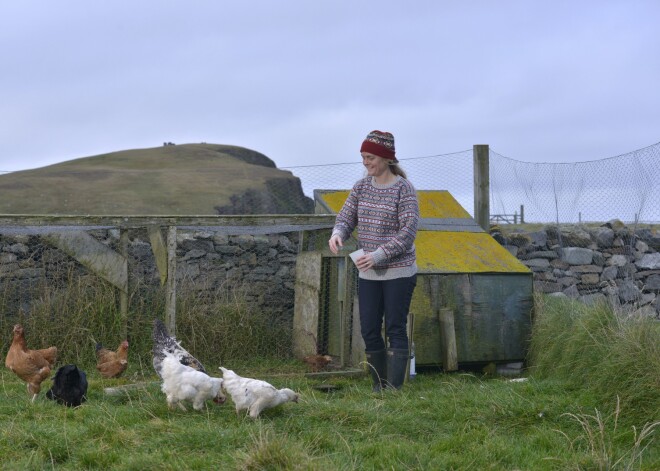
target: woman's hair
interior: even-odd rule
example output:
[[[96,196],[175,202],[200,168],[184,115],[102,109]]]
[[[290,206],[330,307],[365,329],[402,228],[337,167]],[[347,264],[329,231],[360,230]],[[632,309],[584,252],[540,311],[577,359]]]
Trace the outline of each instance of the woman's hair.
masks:
[[[407,178],[406,172],[398,165],[400,164],[391,161],[389,162],[388,162],[391,172],[395,175],[401,176],[403,178]]]

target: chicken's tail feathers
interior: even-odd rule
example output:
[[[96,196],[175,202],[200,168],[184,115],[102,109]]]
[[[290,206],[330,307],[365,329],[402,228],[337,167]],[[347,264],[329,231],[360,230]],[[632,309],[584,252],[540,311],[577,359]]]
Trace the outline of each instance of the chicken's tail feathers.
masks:
[[[230,370],[221,366],[219,368],[222,372],[223,373],[223,377],[228,376],[235,376],[235,375],[234,371]]]
[[[152,336],[154,348],[154,353],[163,348],[170,347],[176,342],[170,334],[168,330],[164,324],[160,319],[156,318],[154,321]]]
[[[154,338],[161,337],[170,337],[170,335],[167,329],[167,328],[161,319],[157,318],[154,319],[153,330],[153,334]]]
[[[104,346],[100,343],[96,343],[95,350],[97,354],[103,347]]]

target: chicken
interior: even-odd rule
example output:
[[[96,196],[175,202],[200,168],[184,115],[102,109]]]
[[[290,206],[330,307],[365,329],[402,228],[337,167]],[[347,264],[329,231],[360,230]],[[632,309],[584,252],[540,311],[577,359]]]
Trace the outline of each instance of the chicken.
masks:
[[[231,370],[221,367],[220,368],[223,374],[223,388],[231,397],[235,405],[237,414],[242,410],[246,410],[252,419],[257,418],[263,410],[277,406],[290,401],[298,403],[299,395],[292,390],[287,388],[278,390],[273,386],[265,381],[254,379],[241,377]]]
[[[155,318],[153,332],[153,366],[158,376],[162,378],[162,363],[166,353],[171,353],[178,359],[180,363],[206,374],[206,370],[200,362],[183,348],[175,338],[170,335],[162,321]]]
[[[53,385],[46,393],[47,398],[70,407],[76,407],[81,405],[86,399],[88,384],[85,372],[79,369],[76,365],[69,364],[59,368],[53,380]]]
[[[186,412],[183,401],[191,401],[195,410],[202,410],[206,400],[212,400],[216,403],[223,404],[226,398],[222,390],[223,379],[211,377],[204,373],[182,364],[176,356],[168,352],[164,356],[161,365],[161,371],[163,382],[161,389],[166,395],[168,408],[172,409],[177,405]]]
[[[27,387],[28,393],[32,395],[32,401],[33,403],[41,389],[41,383],[48,378],[55,363],[57,356],[57,349],[54,345],[46,349],[34,350],[28,349],[24,335],[24,329],[20,324],[16,324],[13,329],[13,340],[6,357],[5,365],[20,378],[27,383]]]
[[[329,355],[320,355],[309,355],[303,358],[303,361],[309,365],[312,372],[318,372],[324,369],[332,361],[332,357]]]
[[[103,378],[117,378],[125,371],[128,365],[128,340],[123,340],[116,351],[112,351],[103,347],[101,343],[96,344],[97,369]]]

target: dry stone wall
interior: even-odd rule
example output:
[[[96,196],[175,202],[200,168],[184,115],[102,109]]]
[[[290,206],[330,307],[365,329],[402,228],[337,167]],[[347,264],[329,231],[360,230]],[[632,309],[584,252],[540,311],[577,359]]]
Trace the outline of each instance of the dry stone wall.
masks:
[[[566,296],[587,303],[606,301],[625,314],[660,318],[660,236],[652,230],[630,228],[618,221],[611,221],[599,227],[589,228],[582,226],[547,226],[538,231],[505,233],[495,226],[491,232],[493,237],[533,271],[535,290],[555,296]],[[296,254],[298,250],[298,233],[259,235],[228,235],[211,231],[192,230],[178,232],[177,251],[177,278],[180,296],[187,291],[214,296],[221,290],[239,290],[246,301],[273,316],[291,321],[293,313]],[[46,243],[37,235],[0,235],[0,281],[3,307],[11,312],[20,308],[29,312],[31,303],[39,296],[37,288],[46,283],[65,284],[71,271],[80,272],[80,276],[90,276],[89,272],[68,256]],[[160,279],[146,234],[130,234],[129,253],[130,280],[139,281],[144,287],[158,288]],[[117,230],[95,231],[93,236],[113,249],[117,248],[119,234]]]
[[[660,236],[651,229],[630,228],[616,219],[599,227],[571,226],[547,226],[540,230],[532,232],[513,232],[505,235],[496,225],[491,230],[491,234],[495,239],[532,270],[535,290],[555,296],[565,296],[590,304],[603,301],[609,303],[622,314],[644,316],[660,319]]]
[[[213,231],[181,230],[177,234],[177,297],[192,294],[199,299],[226,296],[243,301],[276,319],[291,322],[293,317],[295,268],[299,232],[259,235],[229,235]],[[7,312],[30,311],[34,303],[43,298],[43,287],[51,290],[66,289],[72,278],[88,277],[91,281],[96,276],[70,257],[46,242],[45,238],[32,234],[4,235],[0,233],[0,304]],[[160,289],[160,277],[146,231],[129,231],[128,255],[129,279],[129,290],[139,289],[138,296]],[[91,236],[118,252],[119,231],[115,229],[90,231]]]

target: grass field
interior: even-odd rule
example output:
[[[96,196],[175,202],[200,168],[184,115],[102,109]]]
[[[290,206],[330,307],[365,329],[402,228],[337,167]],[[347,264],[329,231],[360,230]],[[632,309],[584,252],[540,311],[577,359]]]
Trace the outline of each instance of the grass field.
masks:
[[[529,367],[522,381],[483,375],[479,372],[421,372],[399,392],[373,394],[367,377],[324,379],[335,388],[331,393],[317,389],[321,380],[305,377],[301,363],[294,360],[264,360],[234,361],[226,365],[240,374],[266,379],[278,387],[289,387],[302,394],[299,404],[289,403],[263,413],[258,420],[236,415],[230,400],[220,407],[209,402],[204,412],[169,411],[150,365],[132,363],[124,379],[102,380],[91,365],[85,365],[90,381],[89,399],[81,408],[67,409],[41,397],[32,405],[24,385],[5,368],[0,376],[0,454],[3,469],[299,469],[304,470],[425,469],[563,470],[568,469],[660,469],[660,449],[658,445],[660,368],[660,324],[643,321],[620,321],[603,307],[591,308],[539,298]],[[119,396],[106,395],[105,388],[131,384],[144,385]],[[217,364],[205,364],[210,371],[217,371]]]
[[[217,214],[215,207],[229,204],[231,197],[248,191],[269,192],[266,181],[294,180],[290,173],[277,169],[268,158],[256,152],[234,146],[206,144],[184,144],[181,145],[129,150],[72,160],[38,169],[15,172],[0,177],[0,193],[4,194],[0,206],[0,214],[16,214],[173,215],[206,215]],[[293,201],[301,196],[288,194]]]

